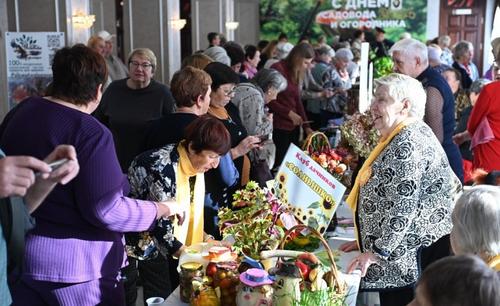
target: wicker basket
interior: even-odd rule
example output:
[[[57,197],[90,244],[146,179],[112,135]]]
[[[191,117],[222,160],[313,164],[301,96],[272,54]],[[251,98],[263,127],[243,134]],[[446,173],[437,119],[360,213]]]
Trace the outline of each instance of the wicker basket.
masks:
[[[330,276],[326,281],[329,287],[330,288],[334,288],[337,294],[343,295],[346,293],[347,285],[340,277],[337,267],[335,263],[334,256],[327,242],[319,232],[313,228],[302,224],[298,224],[289,229],[285,234],[280,243],[279,249],[283,250],[288,237],[297,231],[301,231],[306,230],[319,239],[323,245],[328,255],[329,259],[331,263],[330,270],[331,271]],[[276,264],[279,265],[280,261],[279,259]]]
[[[331,148],[328,137],[323,133],[321,132],[314,132],[310,134],[309,134],[307,138],[306,138],[302,147],[303,151],[305,151],[309,153],[310,156],[313,152],[322,152],[330,149]]]

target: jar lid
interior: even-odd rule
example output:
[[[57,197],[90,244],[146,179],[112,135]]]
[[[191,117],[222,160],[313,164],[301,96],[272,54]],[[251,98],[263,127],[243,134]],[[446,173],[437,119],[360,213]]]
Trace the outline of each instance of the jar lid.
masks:
[[[182,270],[188,270],[190,271],[201,270],[203,266],[201,263],[195,262],[187,262],[182,264],[181,267]]]

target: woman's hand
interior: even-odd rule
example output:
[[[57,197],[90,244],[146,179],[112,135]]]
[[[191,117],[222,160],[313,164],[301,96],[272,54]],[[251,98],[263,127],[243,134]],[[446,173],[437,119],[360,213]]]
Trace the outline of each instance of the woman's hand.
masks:
[[[157,214],[157,219],[161,218],[162,217],[166,218],[173,217],[177,217],[178,222],[177,222],[179,226],[182,225],[185,219],[186,215],[186,210],[187,208],[182,205],[181,205],[174,201],[170,200],[169,201],[159,202],[157,202],[158,211]]]
[[[75,148],[71,145],[58,145],[44,160],[47,164],[61,159],[67,159],[67,161],[59,167],[50,173],[47,177],[48,180],[55,183],[59,183],[63,185],[67,184],[70,181],[78,174],[79,170],[79,165]]]
[[[366,274],[367,270],[369,267],[371,265],[378,262],[378,259],[373,253],[369,252],[365,252],[367,253],[363,253],[352,260],[347,269],[347,274],[351,273],[355,270],[361,270],[361,275],[363,278]]]
[[[320,94],[322,98],[328,98],[332,97],[335,93],[332,89],[325,89],[320,93],[322,94]]]
[[[456,134],[452,137],[454,143],[458,145],[460,145],[466,141],[471,140],[471,136],[468,131],[464,131],[464,132]]]
[[[340,244],[339,250],[343,252],[345,252],[358,251],[359,249],[358,245],[356,241],[352,241],[350,242],[345,243],[341,245]]]
[[[8,156],[0,159],[0,197],[2,198],[12,196],[25,196],[28,190],[35,182],[35,172],[44,173],[47,177],[50,172],[50,167],[44,162],[33,157],[25,156]]]
[[[294,126],[298,126],[302,124],[303,120],[301,116],[294,112],[295,111],[290,110],[288,114],[289,117],[292,121]]]
[[[223,241],[216,240],[212,238],[210,238],[206,240],[207,243],[216,246],[222,246],[230,248],[232,247],[232,244],[230,242],[226,241],[223,240]]]
[[[177,258],[181,258],[180,257],[185,250],[186,250],[186,246],[184,245],[183,245],[173,254],[173,257]]]
[[[37,209],[42,202],[58,183],[65,185],[77,175],[79,171],[79,164],[77,158],[76,151],[74,147],[70,145],[58,145],[44,160],[48,168],[39,169],[35,183],[26,191],[25,202],[30,213]],[[53,170],[47,164],[61,159],[66,159],[66,161],[56,169]]]
[[[233,159],[235,159],[246,154],[251,150],[260,146],[260,142],[261,142],[260,138],[257,136],[248,136],[242,140],[237,146],[231,149],[231,155]]]

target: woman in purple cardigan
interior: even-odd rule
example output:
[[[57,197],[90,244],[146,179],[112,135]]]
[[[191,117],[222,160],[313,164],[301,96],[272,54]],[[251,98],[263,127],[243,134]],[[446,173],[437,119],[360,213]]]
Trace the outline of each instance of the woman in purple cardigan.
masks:
[[[179,222],[183,221],[184,211],[174,202],[157,202],[136,200],[125,197],[129,188],[126,177],[122,172],[116,156],[112,135],[109,130],[90,115],[98,106],[102,93],[102,85],[107,77],[105,61],[99,54],[81,44],[70,48],[63,48],[56,53],[53,63],[53,80],[48,97],[26,99],[8,114],[0,129],[0,145],[8,155],[28,155],[42,159],[58,144],[70,144],[75,147],[80,165],[80,171],[76,178],[66,185],[58,185],[33,215],[36,219],[36,226],[26,237],[24,266],[19,280],[12,285],[13,305],[124,305],[123,287],[120,281],[119,269],[127,264],[122,233],[148,230],[154,225],[157,218],[177,215]]]

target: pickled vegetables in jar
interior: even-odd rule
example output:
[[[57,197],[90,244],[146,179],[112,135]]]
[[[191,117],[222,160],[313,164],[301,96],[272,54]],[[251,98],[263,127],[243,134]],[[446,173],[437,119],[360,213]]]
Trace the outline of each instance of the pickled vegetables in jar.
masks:
[[[192,296],[190,302],[190,306],[220,306],[221,304],[217,296],[215,291],[212,287],[208,285],[206,276],[205,278],[195,277],[192,281]]]
[[[180,295],[181,301],[187,303],[190,301],[192,294],[192,282],[194,278],[203,276],[203,266],[201,263],[193,262],[188,262],[181,265],[181,271],[179,276],[180,284]]]
[[[237,287],[240,281],[239,282],[238,264],[235,262],[221,262],[216,264],[217,269],[214,276],[213,283],[214,288],[220,287],[221,297],[220,295],[221,303],[225,306],[235,306],[236,304]]]

